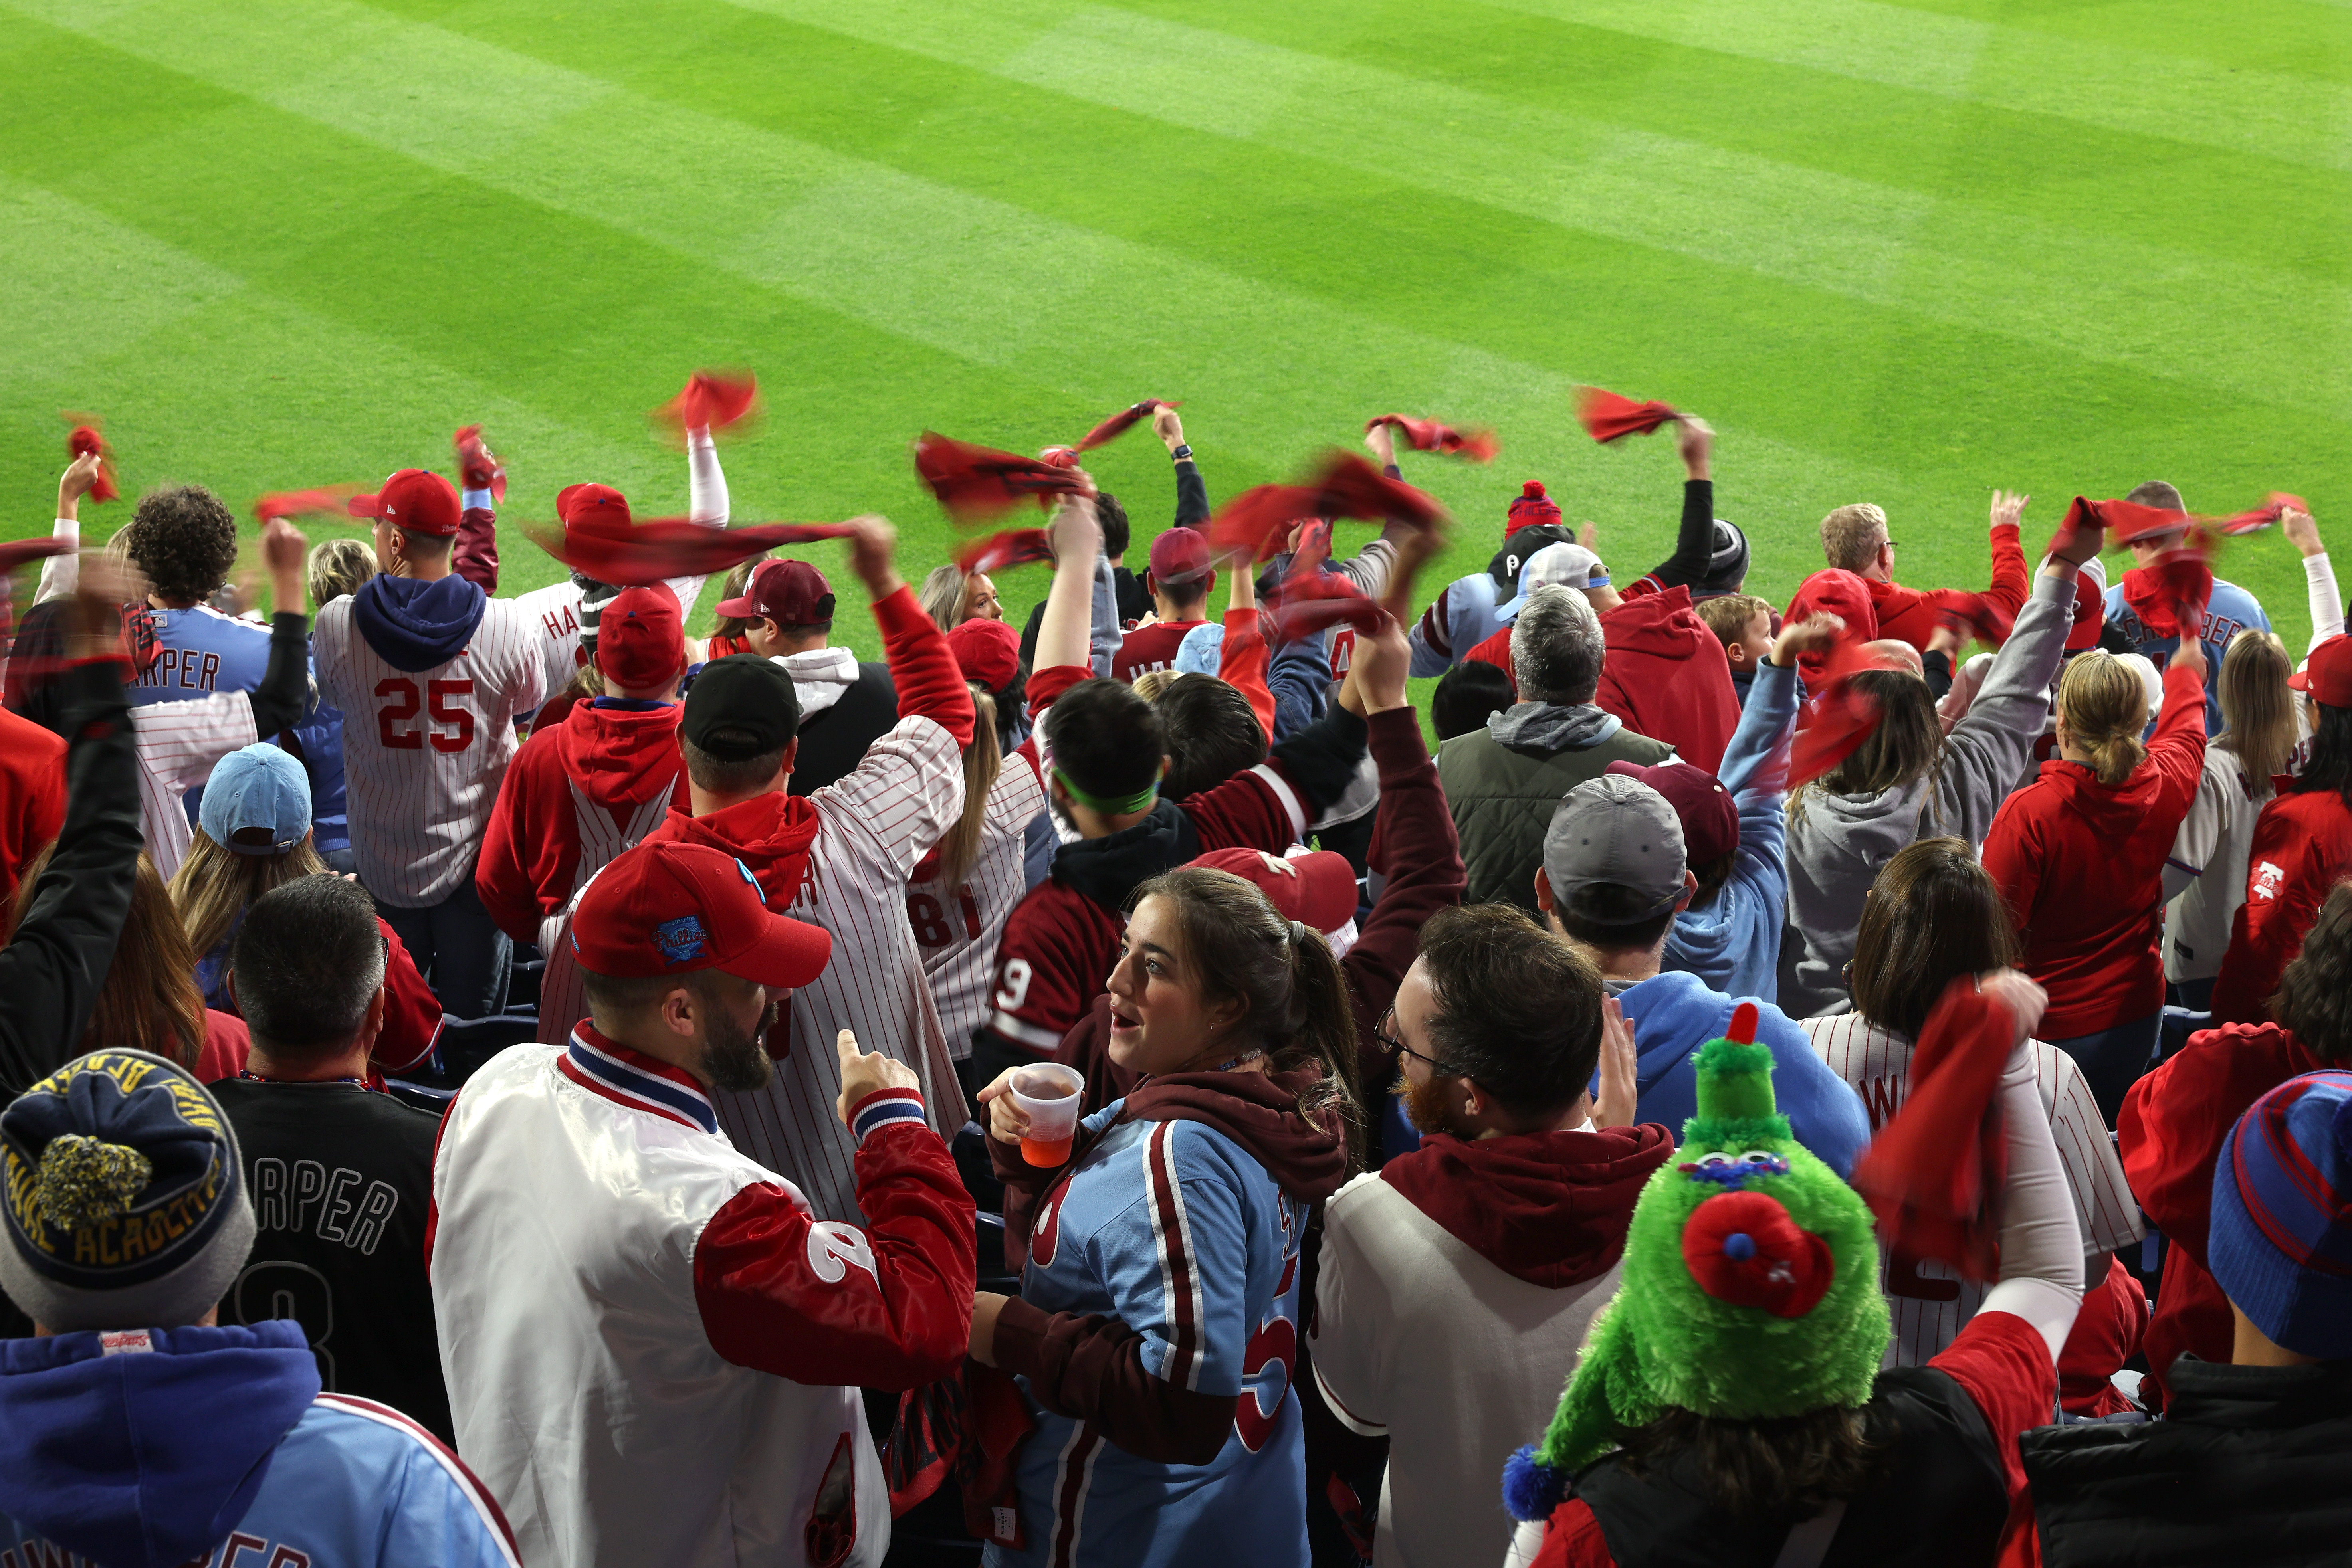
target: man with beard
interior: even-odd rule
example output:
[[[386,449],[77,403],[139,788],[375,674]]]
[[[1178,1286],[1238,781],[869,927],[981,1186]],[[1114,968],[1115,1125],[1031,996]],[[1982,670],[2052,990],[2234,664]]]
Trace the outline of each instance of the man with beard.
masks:
[[[915,1071],[839,1032],[837,1113],[856,1140],[857,1194],[867,1228],[816,1218],[794,1185],[736,1150],[720,1130],[711,1092],[757,1089],[771,1078],[761,1037],[781,999],[824,970],[834,944],[824,929],[770,913],[750,870],[706,845],[657,843],[623,853],[583,891],[571,925],[591,1013],[564,1045],[510,1047],[473,1077],[447,1113],[436,1162],[427,1256],[459,1450],[505,1508],[526,1562],[739,1565],[878,1564],[889,1544],[888,1500],[857,1388],[911,1388],[949,1375],[963,1359],[975,1281],[972,1207],[945,1145],[928,1124]]]
[[[1645,1179],[1672,1155],[1673,1135],[1660,1124],[1636,1125],[1633,1036],[1593,967],[1512,905],[1484,904],[1444,910],[1426,924],[1422,949],[1381,1025],[1381,1044],[1394,1058],[1422,1146],[1349,1183],[1328,1202],[1309,1360],[1327,1405],[1355,1431],[1391,1437],[1390,1461],[1373,1546],[1377,1567],[1500,1560],[1512,1526],[1493,1506],[1494,1478],[1515,1447],[1546,1420],[1541,1389],[1572,1367],[1592,1316],[1613,1296],[1631,1211]],[[1599,1061],[1600,1096],[1588,1092]]]

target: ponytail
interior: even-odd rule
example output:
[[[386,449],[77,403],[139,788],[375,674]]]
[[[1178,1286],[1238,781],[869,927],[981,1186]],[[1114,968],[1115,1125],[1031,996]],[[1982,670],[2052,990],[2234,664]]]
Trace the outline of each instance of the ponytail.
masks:
[[[1353,1006],[1343,972],[1323,935],[1281,916],[1259,887],[1229,873],[1187,865],[1151,879],[1138,889],[1129,905],[1130,911],[1148,897],[1162,898],[1171,906],[1188,962],[1208,994],[1239,1000],[1244,1009],[1241,1029],[1245,1038],[1265,1052],[1275,1071],[1318,1071],[1317,1079],[1298,1093],[1297,1107],[1303,1117],[1345,1140],[1352,1166],[1360,1151],[1361,1122],[1356,1082],[1357,1034]]]
[[[2136,670],[2105,652],[2093,652],[2077,658],[2066,670],[2059,687],[2059,714],[2074,745],[2091,754],[2091,766],[2099,783],[2111,786],[2123,783],[2147,756],[2140,737],[2147,723],[2147,696],[2145,685]]]
[[[966,799],[961,817],[940,840],[939,878],[946,886],[960,886],[980,861],[989,799],[1002,767],[995,703],[988,690],[977,682],[967,682],[975,710],[972,739],[961,749]]]

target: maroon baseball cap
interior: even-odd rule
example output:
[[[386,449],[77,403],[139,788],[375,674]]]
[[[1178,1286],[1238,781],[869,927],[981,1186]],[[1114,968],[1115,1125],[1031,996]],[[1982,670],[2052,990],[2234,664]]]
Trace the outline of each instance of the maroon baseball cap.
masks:
[[[2315,701],[2330,707],[2352,707],[2352,637],[2340,632],[2320,643],[2310,653],[2305,668],[2290,676],[2288,684],[2294,689],[2305,692]]]
[[[830,620],[835,612],[835,597],[824,574],[813,565],[797,559],[781,559],[761,562],[747,583],[742,596],[719,602],[715,612],[723,617],[753,620],[771,617],[782,626],[810,625]]]
[[[352,497],[345,505],[351,517],[379,518],[408,533],[451,538],[458,532],[462,512],[458,493],[447,479],[428,470],[403,469],[390,476],[376,494]]]
[[[578,966],[590,974],[609,978],[646,978],[713,969],[763,986],[797,988],[810,984],[822,973],[830,956],[832,936],[825,929],[771,913],[752,874],[739,859],[707,845],[662,841],[643,844],[616,857],[583,888],[572,921],[571,936]]]
[[[1212,852],[1196,858],[1192,865],[1236,874],[1260,888],[1284,917],[1327,934],[1339,931],[1353,920],[1358,905],[1358,888],[1354,870],[1346,857],[1331,851],[1313,851],[1285,858],[1257,850],[1235,848]]]
[[[626,497],[615,488],[602,484],[583,483],[566,486],[559,492],[556,504],[559,519],[568,528],[595,523],[627,527],[634,521]]]
[[[945,639],[965,679],[979,684],[992,693],[1005,690],[1019,674],[1019,634],[1006,622],[980,618],[964,621],[946,632]]]
[[[1636,780],[1656,791],[1672,806],[1684,831],[1685,863],[1696,868],[1731,853],[1740,844],[1738,810],[1728,791],[1713,774],[1690,763],[1673,758],[1647,767],[1623,761],[1612,762],[1604,771]]]
[[[601,612],[594,653],[596,665],[611,684],[629,691],[661,687],[681,673],[686,664],[681,610],[675,595],[665,583],[623,589]]]
[[[1213,569],[1207,537],[1192,528],[1180,526],[1169,528],[1153,540],[1149,555],[1149,571],[1154,585],[1163,588],[1187,585],[1208,575]]]

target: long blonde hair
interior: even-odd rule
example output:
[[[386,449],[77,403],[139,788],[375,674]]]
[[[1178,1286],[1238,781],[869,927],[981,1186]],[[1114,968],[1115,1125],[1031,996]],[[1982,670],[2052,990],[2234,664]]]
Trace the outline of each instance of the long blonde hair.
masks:
[[[2104,651],[2094,651],[2078,657],[2065,671],[2058,694],[2059,716],[2074,746],[2091,752],[2093,772],[2100,783],[2113,786],[2126,781],[2147,754],[2140,737],[2147,721],[2148,695],[2141,677],[2133,668]]]
[[[2301,737],[2289,682],[2294,664],[2282,640],[2274,632],[2248,627],[2233,636],[2221,665],[2217,688],[2225,731],[2213,739],[2213,746],[2238,758],[2251,785],[2261,794],[2269,794],[2271,779],[2287,772]]]
[[[996,726],[996,706],[992,695],[978,682],[968,682],[975,711],[973,738],[961,749],[966,797],[961,816],[940,841],[940,880],[947,886],[960,886],[977,863],[982,852],[989,796],[1002,768],[1002,756]]]
[[[287,882],[328,871],[308,833],[290,852],[275,854],[241,854],[220,844],[200,827],[193,831],[190,847],[170,884],[170,894],[193,952],[199,957],[209,954],[228,937],[244,911],[256,900]]]
[[[204,1045],[206,1032],[205,1007],[194,979],[196,958],[153,862],[142,852],[138,857],[131,905],[83,1036],[66,1054],[71,1055],[100,1048],[141,1050],[193,1068]],[[21,925],[56,844],[53,840],[26,866],[16,897],[16,920]]]

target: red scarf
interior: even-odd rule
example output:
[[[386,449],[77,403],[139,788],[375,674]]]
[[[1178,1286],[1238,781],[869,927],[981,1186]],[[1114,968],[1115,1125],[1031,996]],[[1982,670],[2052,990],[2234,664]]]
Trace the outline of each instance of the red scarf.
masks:
[[[2174,551],[2160,559],[2156,567],[2127,570],[2121,582],[2126,603],[2150,631],[2159,636],[2179,636],[2184,616],[2194,616],[2201,632],[2203,607],[2210,601],[2214,580],[2210,565],[2189,551]]]

